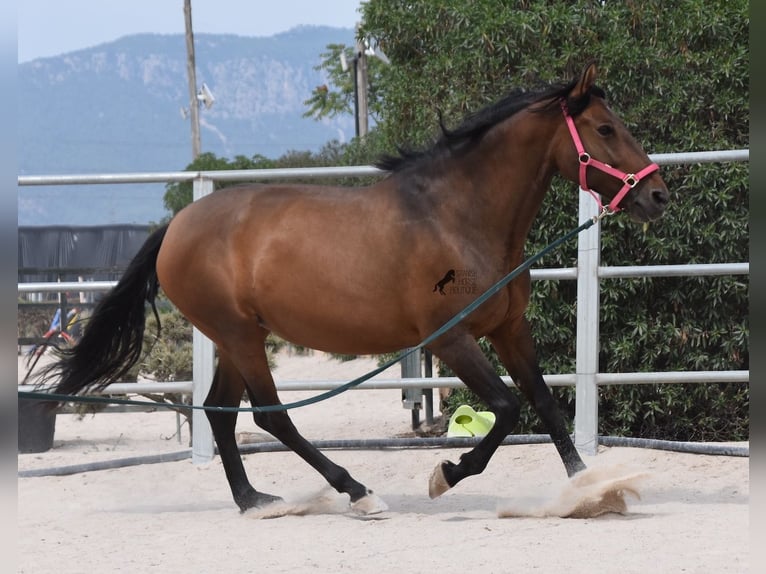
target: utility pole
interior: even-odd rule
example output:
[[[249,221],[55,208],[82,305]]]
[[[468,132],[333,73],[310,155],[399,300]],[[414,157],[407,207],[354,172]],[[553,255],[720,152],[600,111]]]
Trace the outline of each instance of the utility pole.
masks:
[[[363,138],[367,135],[369,127],[368,94],[368,71],[367,56],[371,54],[386,64],[390,64],[388,57],[378,48],[369,44],[369,40],[361,40],[357,38],[355,42],[352,73],[353,77],[355,132],[356,138]],[[347,59],[343,50],[340,54],[341,67],[344,72],[349,71]],[[358,36],[359,24],[356,26]]]
[[[355,47],[355,83],[357,107],[356,113],[357,117],[357,137],[364,138],[368,132],[368,107],[367,96],[368,82],[367,59],[364,43],[357,39]]]
[[[187,61],[187,70],[189,89],[190,105],[189,109],[190,113],[192,137],[192,159],[195,160],[201,153],[200,127],[199,120],[199,104],[197,96],[196,71],[191,9],[191,0],[184,0],[184,8],[186,39]]]

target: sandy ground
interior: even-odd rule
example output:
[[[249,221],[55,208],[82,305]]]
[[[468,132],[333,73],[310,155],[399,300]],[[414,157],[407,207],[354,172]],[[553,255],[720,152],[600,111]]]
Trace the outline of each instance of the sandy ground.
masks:
[[[428,498],[428,482],[432,469],[443,459],[457,460],[463,449],[403,449],[327,451],[328,455],[378,494],[390,510],[370,517],[349,512],[347,499],[327,489],[323,479],[292,452],[245,454],[243,462],[255,487],[309,510],[309,514],[263,519],[253,512],[240,514],[230,496],[219,458],[202,465],[185,460],[58,476],[18,478],[18,571],[23,573],[142,572],[152,569],[165,573],[242,572],[350,572],[362,574],[470,571],[484,574],[516,572],[623,573],[742,573],[750,571],[749,497],[749,458],[712,456],[633,448],[601,448],[598,455],[584,458],[591,469],[647,473],[640,485],[640,500],[628,496],[628,511],[584,519],[549,517],[499,518],[504,509],[538,509],[559,500],[569,485],[563,467],[552,444],[501,446],[482,475],[467,479],[437,499]],[[58,415],[53,448],[45,453],[18,454],[18,470],[47,468],[187,450],[189,430],[183,425],[179,444],[174,412],[105,413],[80,419],[74,415]],[[308,439],[387,438],[412,434],[410,412],[402,407],[399,390],[359,390],[345,393],[326,402],[292,411],[295,424]],[[300,358],[282,354],[274,376],[281,380],[335,378],[349,380],[375,365],[371,358],[340,363],[320,354]],[[261,433],[247,415],[239,415],[238,432]],[[316,393],[285,392],[283,401],[293,401]],[[382,377],[397,376],[395,368]]]

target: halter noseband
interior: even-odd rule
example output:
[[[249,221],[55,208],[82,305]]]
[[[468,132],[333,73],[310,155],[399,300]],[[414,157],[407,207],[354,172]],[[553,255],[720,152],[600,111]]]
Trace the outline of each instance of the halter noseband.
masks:
[[[562,110],[570,133],[578,155],[579,165],[579,187],[592,195],[597,202],[600,210],[613,213],[619,211],[618,205],[627,193],[645,177],[655,171],[659,170],[659,166],[655,163],[651,163],[636,174],[628,174],[609,165],[593,158],[586,152],[578,133],[573,119],[569,113],[564,98],[561,102]],[[605,208],[597,193],[590,189],[587,184],[587,169],[589,165],[622,181],[624,185]]]

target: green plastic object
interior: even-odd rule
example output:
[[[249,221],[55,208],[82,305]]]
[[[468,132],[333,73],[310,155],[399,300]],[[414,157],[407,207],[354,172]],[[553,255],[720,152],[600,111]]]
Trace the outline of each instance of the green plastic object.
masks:
[[[450,419],[447,432],[448,437],[477,437],[485,436],[490,430],[495,422],[495,414],[489,411],[475,411],[470,405],[460,405],[454,412]]]

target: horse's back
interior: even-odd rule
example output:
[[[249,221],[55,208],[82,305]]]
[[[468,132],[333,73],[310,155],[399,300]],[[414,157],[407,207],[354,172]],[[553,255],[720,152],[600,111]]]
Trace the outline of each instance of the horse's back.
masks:
[[[252,326],[253,321],[297,343],[328,350],[353,351],[370,348],[369,352],[400,348],[399,338],[418,338],[415,326],[405,327],[408,303],[399,290],[412,282],[410,267],[402,261],[402,249],[412,240],[387,196],[379,190],[290,185],[242,186],[220,190],[186,207],[172,220],[158,259],[157,270],[164,291],[180,310],[213,339],[217,331]]]

